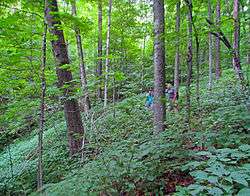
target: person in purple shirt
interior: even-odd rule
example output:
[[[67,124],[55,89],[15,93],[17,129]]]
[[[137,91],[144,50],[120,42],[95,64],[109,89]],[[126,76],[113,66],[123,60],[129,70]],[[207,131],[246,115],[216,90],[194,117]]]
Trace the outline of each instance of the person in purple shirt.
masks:
[[[168,110],[173,111],[171,110],[178,111],[178,109],[176,105],[177,93],[175,88],[169,83],[166,85],[165,94],[167,98],[168,98],[169,102]]]

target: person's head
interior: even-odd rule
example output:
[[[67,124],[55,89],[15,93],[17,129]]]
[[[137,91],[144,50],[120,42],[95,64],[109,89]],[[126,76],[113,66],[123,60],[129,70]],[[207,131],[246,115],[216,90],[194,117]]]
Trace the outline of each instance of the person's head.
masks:
[[[151,95],[153,95],[153,89],[149,89],[148,93]]]
[[[172,84],[171,83],[167,83],[166,85],[166,89],[170,89],[172,86]]]

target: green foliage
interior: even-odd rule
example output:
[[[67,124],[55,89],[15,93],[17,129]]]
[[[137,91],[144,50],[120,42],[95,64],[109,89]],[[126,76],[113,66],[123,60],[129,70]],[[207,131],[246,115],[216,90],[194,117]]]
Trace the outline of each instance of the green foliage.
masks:
[[[186,165],[182,167],[185,171],[188,167],[192,171],[190,174],[195,178],[196,182],[188,187],[186,189],[193,195],[201,194],[218,195],[227,195],[236,194],[239,189],[241,193],[247,191],[248,183],[250,179],[249,161],[250,159],[250,145],[246,144],[241,144],[238,148],[234,149],[230,148],[214,149],[210,149],[209,151],[205,151],[195,152],[194,157],[199,161],[190,162]]]

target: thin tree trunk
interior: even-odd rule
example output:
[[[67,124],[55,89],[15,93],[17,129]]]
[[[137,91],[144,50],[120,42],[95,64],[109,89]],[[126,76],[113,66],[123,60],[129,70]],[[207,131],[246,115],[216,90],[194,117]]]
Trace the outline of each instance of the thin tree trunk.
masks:
[[[234,8],[233,12],[234,26],[234,42],[233,47],[234,53],[233,62],[234,68],[239,79],[241,80],[245,79],[243,77],[242,69],[241,71],[240,56],[239,48],[240,38],[240,30],[239,13],[239,0],[234,0]]]
[[[45,70],[46,64],[46,42],[47,30],[46,17],[45,19],[46,13],[46,2],[45,0],[44,17],[44,30],[43,34],[42,45],[41,72],[41,77],[40,75],[41,83],[41,90],[40,117],[40,128],[38,134],[38,162],[37,181],[37,190],[41,190],[43,186],[43,161],[42,157],[43,151],[43,136],[45,120],[45,105],[46,85]]]
[[[111,18],[112,4],[112,0],[109,0],[108,18],[108,25],[107,32],[106,49],[106,54],[105,71],[105,77],[104,94],[104,107],[108,106],[107,105],[108,99],[108,86],[109,72],[110,56],[109,58],[110,52],[110,38],[111,22]]]
[[[215,55],[215,62],[216,76],[217,81],[220,78],[221,74],[220,56],[220,40],[217,36],[215,39],[215,50],[216,48]],[[220,0],[217,0],[216,9],[216,25],[219,30],[220,27]]]
[[[72,97],[74,88],[72,74],[70,70],[66,68],[62,68],[63,65],[70,64],[68,55],[68,51],[66,45],[63,32],[60,28],[61,23],[58,17],[53,14],[58,12],[58,6],[56,0],[46,0],[47,4],[46,15],[46,19],[48,24],[49,30],[54,39],[51,42],[55,59],[57,64],[56,70],[58,79],[58,85],[63,91],[63,95],[64,99],[63,100],[65,117],[68,131],[68,136],[69,148],[70,156],[74,155],[80,151],[82,144],[82,139],[84,132],[84,130],[81,117],[78,103],[76,99]]]
[[[209,43],[209,78],[208,87],[210,91],[212,87],[213,77],[213,71],[212,73],[213,66],[213,62],[212,53],[213,47],[212,43],[213,43],[212,39],[212,35],[210,31],[208,35]],[[211,22],[212,17],[211,4],[211,0],[208,0],[208,18]],[[210,25],[209,28],[211,28]]]
[[[200,106],[200,54],[199,39],[197,35],[196,42],[196,67],[197,71],[196,86],[196,98],[198,105],[199,108]]]
[[[146,31],[146,26],[144,26],[143,29],[143,44],[142,48],[141,63],[141,72],[140,70],[141,76],[141,92],[143,93],[145,90],[145,86],[144,82],[145,72],[144,74],[145,70],[145,65],[144,67],[145,61],[145,57],[146,41],[146,36],[147,38]],[[145,2],[146,1],[142,0],[139,2],[142,4],[142,8],[144,11]],[[147,14],[144,14],[141,16],[141,20],[144,20],[144,17],[145,19]]]
[[[141,87],[142,93],[143,93],[145,89],[144,80],[144,68],[145,70],[144,65],[145,55],[146,41],[146,36],[144,31],[143,42],[142,54],[141,63]]]
[[[196,69],[197,73],[196,78],[196,101],[197,99],[198,108],[200,108],[200,46],[199,37],[197,29],[192,21],[193,25],[195,38],[196,48]]]
[[[231,5],[230,1],[232,0],[225,0],[226,10],[227,15],[230,16],[231,14]]]
[[[101,89],[102,82],[101,78],[102,74],[102,43],[102,0],[98,0],[98,59],[97,74],[98,84],[97,93],[97,97],[100,99],[102,99],[102,87]]]
[[[193,47],[192,42],[193,32],[192,25],[193,21],[192,10],[192,0],[185,0],[187,4],[188,8],[188,43],[187,60],[188,69],[187,72],[186,91],[186,103],[187,119],[188,126],[190,126],[191,108],[191,83],[192,75],[193,57]]]
[[[80,80],[82,89],[84,95],[83,96],[82,102],[84,111],[87,112],[88,112],[91,106],[90,104],[89,93],[88,94],[87,78],[85,69],[84,58],[83,49],[82,45],[82,41],[80,33],[80,29],[77,27],[74,28],[75,32],[76,40],[78,53],[79,59],[80,76]],[[72,11],[72,15],[77,17],[76,4],[75,0],[73,0],[71,1]]]
[[[165,42],[164,33],[165,29],[164,10],[164,0],[154,0],[153,8],[154,10],[154,122],[155,132],[158,133],[162,131],[164,131],[165,128],[164,123],[166,114],[165,107]]]
[[[115,75],[113,75],[113,116],[115,119],[116,115],[116,111],[115,107],[116,101],[116,84]]]
[[[225,0],[226,12],[226,14],[231,20],[232,16],[232,9],[233,5],[232,2],[234,1],[230,0]],[[227,36],[229,40],[230,43],[234,42],[233,41],[233,32],[230,27],[230,31],[227,32]],[[232,59],[229,55],[226,59],[226,63],[229,65],[231,64],[233,67],[233,56]]]
[[[180,3],[181,5],[180,0],[178,3],[177,1],[176,8],[176,37],[177,35],[176,40],[176,48],[175,65],[174,81],[174,85],[176,89],[178,95],[179,89],[179,85],[180,81],[179,77],[180,61]]]

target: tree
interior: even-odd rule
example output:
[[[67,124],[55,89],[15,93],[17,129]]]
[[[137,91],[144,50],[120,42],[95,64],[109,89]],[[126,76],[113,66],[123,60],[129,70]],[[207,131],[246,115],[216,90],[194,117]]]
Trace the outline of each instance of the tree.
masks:
[[[208,87],[210,91],[212,87],[213,74],[212,69],[213,71],[213,59],[212,54],[213,50],[212,52],[213,48],[212,43],[213,43],[212,39],[212,35],[210,31],[208,34],[209,50],[209,78]],[[211,8],[212,10],[211,5],[211,0],[208,0],[208,18],[211,22],[212,18],[212,13]],[[210,25],[209,28],[211,28]]]
[[[241,81],[244,80],[243,74],[241,69],[240,56],[239,50],[240,38],[239,40],[240,32],[239,14],[239,0],[234,0],[233,18],[234,20],[234,36],[233,51],[234,49],[233,55],[234,53],[233,61],[233,65],[235,70],[238,77]]]
[[[45,105],[46,85],[45,70],[46,64],[46,44],[47,28],[46,17],[45,19],[46,13],[46,1],[44,1],[45,5],[44,6],[44,29],[42,41],[42,44],[41,71],[40,75],[41,74],[40,78],[41,80],[41,87],[40,114],[40,127],[38,135],[38,162],[37,181],[37,189],[40,190],[42,189],[43,185],[43,157],[42,159],[43,151],[43,137],[45,118]]]
[[[79,107],[77,100],[72,96],[74,88],[72,74],[68,66],[64,66],[70,64],[67,47],[65,41],[63,31],[60,27],[61,23],[60,19],[56,15],[58,12],[58,6],[56,0],[46,0],[47,7],[46,12],[46,18],[48,25],[49,31],[53,37],[51,42],[53,50],[54,57],[56,61],[56,71],[58,80],[58,84],[59,88],[63,90],[63,98],[64,110],[68,132],[68,137],[70,156],[76,154],[81,148],[82,140],[82,136],[84,131],[81,118]]]
[[[154,0],[153,6],[154,18],[154,122],[155,132],[157,133],[163,131],[164,131],[164,124],[166,112],[165,109],[165,43],[164,32],[165,28],[164,11],[164,0]]]
[[[194,27],[194,32],[196,47],[196,73],[197,71],[196,76],[196,98],[198,106],[199,109],[200,105],[200,43],[199,38],[198,31],[193,21],[192,20],[193,29]]]
[[[238,56],[236,51],[230,43],[226,36],[225,35],[221,30],[220,28],[218,31],[219,32],[215,32],[211,31],[211,32],[214,36],[219,38],[224,44],[228,49],[232,55],[232,56],[234,60],[233,67],[235,70],[236,75],[241,82],[244,80],[243,74],[241,68],[239,56]],[[214,23],[208,19],[207,18],[207,23],[208,21],[209,25],[213,25],[214,27]]]
[[[112,0],[109,0],[108,18],[108,20],[107,34],[106,45],[106,54],[105,71],[105,76],[104,93],[104,107],[108,106],[107,105],[108,99],[108,88],[109,70],[110,58],[109,54],[110,56],[110,38],[111,22],[111,18],[112,4]]]
[[[174,81],[174,85],[178,94],[179,90],[179,78],[180,62],[180,4],[181,4],[179,0],[176,5],[176,37],[177,35],[176,40],[176,49],[175,64]]]
[[[188,125],[190,124],[191,108],[191,83],[192,75],[193,57],[193,47],[192,43],[193,31],[192,26],[193,22],[192,9],[192,0],[185,0],[186,3],[188,7],[188,39],[187,58],[187,71],[186,90],[186,105],[187,117],[187,121]]]
[[[83,108],[85,112],[88,112],[90,108],[91,107],[90,102],[88,91],[87,83],[87,79],[84,62],[84,56],[83,52],[82,41],[80,33],[80,29],[76,26],[74,28],[75,32],[77,47],[79,59],[80,76],[80,80],[82,89],[84,95],[83,96],[82,105],[83,103]],[[72,11],[72,15],[76,17],[77,15],[76,8],[76,4],[75,0],[73,0],[71,1]]]
[[[221,68],[220,61],[220,40],[217,36],[215,39],[215,65],[216,75],[216,79],[219,79],[221,75],[221,70],[220,66]],[[216,9],[216,25],[219,30],[220,27],[220,0],[217,0]]]
[[[102,81],[101,83],[102,69],[102,0],[98,0],[98,58],[97,73],[98,83],[97,96],[100,100],[102,97],[102,91],[101,87]]]

